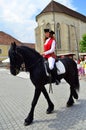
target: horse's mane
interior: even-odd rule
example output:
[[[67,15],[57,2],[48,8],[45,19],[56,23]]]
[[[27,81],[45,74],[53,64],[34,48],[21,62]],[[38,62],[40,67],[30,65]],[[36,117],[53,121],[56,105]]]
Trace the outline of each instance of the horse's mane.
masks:
[[[30,54],[28,55],[32,55],[32,57],[36,56],[38,58],[42,58],[42,57],[39,52],[36,51],[36,50],[26,46],[17,46],[17,48],[21,48],[19,49],[24,50],[27,55]]]

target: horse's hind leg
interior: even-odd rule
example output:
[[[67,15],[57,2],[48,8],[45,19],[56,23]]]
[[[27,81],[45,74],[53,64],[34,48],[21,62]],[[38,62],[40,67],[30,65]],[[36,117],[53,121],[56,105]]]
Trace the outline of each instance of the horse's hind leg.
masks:
[[[75,99],[78,99],[78,96],[75,85],[74,84],[74,79],[73,78],[71,79],[70,75],[68,78],[68,75],[65,79],[70,86],[70,94],[69,98],[67,102],[67,107],[73,106],[74,102],[73,96]]]
[[[77,99],[78,99],[78,94],[75,88],[76,87],[71,87],[71,92],[74,98]]]
[[[67,107],[69,107],[73,105],[74,104],[74,100],[73,97],[76,99],[78,99],[78,95],[76,90],[74,86],[72,85],[70,88],[70,95],[69,99],[67,103]]]
[[[42,92],[46,99],[48,103],[48,108],[46,112],[48,114],[52,113],[52,112],[54,109],[54,105],[51,101],[49,96],[44,86],[42,88]]]
[[[67,107],[69,107],[73,106],[74,102],[73,95],[72,94],[72,90],[70,86],[70,95],[67,103]]]

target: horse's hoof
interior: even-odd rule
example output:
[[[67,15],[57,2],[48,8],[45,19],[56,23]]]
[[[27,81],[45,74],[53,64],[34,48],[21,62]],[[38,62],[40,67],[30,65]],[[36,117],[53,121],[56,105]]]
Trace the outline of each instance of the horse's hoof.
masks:
[[[66,107],[70,107],[74,105],[72,104],[66,104]]]
[[[66,106],[69,107],[73,106],[74,102],[74,101],[75,100],[71,99],[67,102]]]
[[[31,123],[29,122],[24,122],[24,126],[27,126],[32,124],[32,121]]]
[[[74,103],[74,102],[70,103],[68,103],[67,102],[66,107],[72,107]]]
[[[47,109],[46,114],[48,114],[52,113],[54,109],[54,105],[53,105]]]
[[[78,98],[78,96],[77,92],[74,96],[74,97],[77,101]]]
[[[32,124],[33,122],[33,120],[28,120],[28,122],[25,118],[24,126],[27,126]]]

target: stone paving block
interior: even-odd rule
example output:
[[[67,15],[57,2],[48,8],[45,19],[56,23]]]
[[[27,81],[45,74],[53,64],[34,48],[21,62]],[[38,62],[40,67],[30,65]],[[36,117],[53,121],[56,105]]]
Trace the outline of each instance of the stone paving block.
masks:
[[[24,121],[24,120],[27,116],[30,110],[34,92],[34,87],[29,78],[28,79],[24,79],[19,77],[15,77],[9,74],[8,71],[0,71],[0,130],[44,130],[85,130],[86,128],[86,90],[86,83],[85,79],[80,80],[81,87],[79,95],[79,99],[77,102],[75,99],[75,104],[74,106],[70,108],[66,108],[66,103],[68,99],[69,95],[69,86],[66,82],[62,81],[62,82],[59,86],[53,85],[53,89],[54,93],[49,95],[55,106],[55,109],[53,113],[49,115],[46,114],[47,104],[47,103],[43,95],[41,93],[41,95],[35,110],[35,115],[34,120],[32,125],[26,127],[23,125]],[[49,89],[48,85],[46,85],[47,90]]]

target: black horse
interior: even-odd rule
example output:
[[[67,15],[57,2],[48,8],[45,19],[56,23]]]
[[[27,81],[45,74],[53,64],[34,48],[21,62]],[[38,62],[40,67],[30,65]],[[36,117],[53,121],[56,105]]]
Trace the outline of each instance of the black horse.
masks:
[[[10,64],[10,68],[11,74],[15,75],[16,76],[20,71],[21,66],[24,62],[26,70],[26,71],[30,72],[30,78],[35,87],[35,91],[30,112],[25,120],[24,125],[30,125],[32,123],[34,115],[34,110],[38,100],[41,93],[42,92],[46,99],[48,103],[48,108],[46,112],[47,114],[51,113],[54,109],[54,105],[50,99],[49,95],[48,94],[44,85],[48,83],[49,83],[49,78],[46,74],[44,64],[44,59],[39,53],[32,49],[25,46],[17,46],[15,42],[13,44],[12,42],[9,52]],[[62,58],[64,59],[60,59],[60,60],[64,65],[66,69],[66,72],[63,74],[59,75],[59,79],[60,79],[64,78],[66,81],[70,86],[70,95],[67,104],[68,107],[73,105],[74,103],[74,98],[77,99],[78,99],[78,95],[77,93],[79,89],[79,83],[77,67],[76,63],[71,59],[67,58]],[[52,82],[54,82],[53,80]]]

